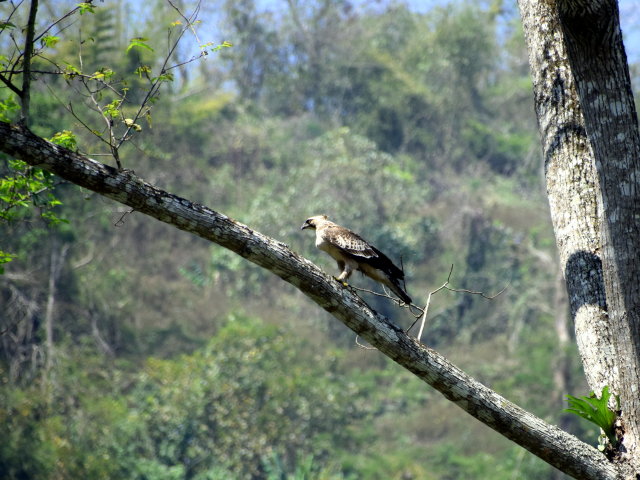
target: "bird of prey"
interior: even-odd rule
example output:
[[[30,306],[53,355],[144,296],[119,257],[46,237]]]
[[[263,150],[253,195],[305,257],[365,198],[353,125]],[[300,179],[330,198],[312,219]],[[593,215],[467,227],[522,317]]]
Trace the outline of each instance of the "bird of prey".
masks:
[[[341,272],[337,279],[344,283],[355,269],[372,279],[385,285],[399,297],[405,304],[411,304],[412,300],[400,285],[404,278],[404,273],[383,253],[355,233],[346,228],[329,221],[327,215],[319,215],[308,218],[300,229],[310,228],[316,230],[316,247],[325,252],[335,259]]]

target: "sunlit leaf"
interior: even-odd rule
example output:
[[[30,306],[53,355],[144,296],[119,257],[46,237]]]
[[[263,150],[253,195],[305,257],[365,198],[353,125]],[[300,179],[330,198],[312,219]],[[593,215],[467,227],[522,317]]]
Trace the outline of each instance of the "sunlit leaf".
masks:
[[[76,5],[79,9],[79,13],[82,15],[85,13],[95,13],[95,6],[88,2],[83,2]]]
[[[114,75],[114,71],[112,69],[108,68],[102,68],[94,73],[91,78],[93,79],[100,80],[108,80]]]
[[[60,38],[56,36],[52,35],[47,35],[41,39],[41,44],[46,47],[51,48],[53,47],[59,42]]]
[[[3,264],[5,264],[12,261],[16,256],[17,255],[13,254],[0,250],[0,274],[4,274],[4,268]]]
[[[575,397],[571,395],[567,395],[567,399],[569,406],[565,411],[575,414],[599,426],[604,432],[612,445],[616,445],[617,441],[614,427],[617,416],[617,412],[609,408],[609,401],[612,395],[609,392],[609,387],[605,385],[599,398],[592,392],[590,396]],[[617,411],[620,408],[619,397],[615,395],[616,407]]]
[[[71,131],[67,130],[62,130],[64,131],[58,132],[51,137],[49,141],[53,143],[64,147],[71,150],[75,150],[77,146],[77,140],[75,136]]]
[[[115,118],[119,118],[121,115],[121,111],[120,113],[119,108],[122,102],[123,101],[119,99],[115,99],[104,107],[104,113],[113,119]]]
[[[148,76],[151,72],[151,68],[146,65],[142,65],[137,68],[133,72],[141,78],[142,78],[143,75]]]
[[[145,42],[149,39],[147,39],[143,37],[135,37],[130,40],[130,44],[126,49],[127,54],[132,48],[143,48],[153,52],[155,50],[151,47],[146,43]]]
[[[233,46],[233,44],[229,42],[225,41],[223,43],[211,48],[211,51],[214,52],[218,51],[224,48],[228,48]]]
[[[127,118],[123,120],[126,125],[136,131],[141,131],[142,129],[142,127],[138,124],[134,122],[134,120],[130,118]]]

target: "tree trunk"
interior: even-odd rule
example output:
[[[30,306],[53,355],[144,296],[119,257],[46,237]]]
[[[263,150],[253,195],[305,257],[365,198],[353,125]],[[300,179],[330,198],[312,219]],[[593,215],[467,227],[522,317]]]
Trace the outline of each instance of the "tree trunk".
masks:
[[[54,241],[51,249],[48,288],[46,307],[44,316],[46,344],[46,355],[45,370],[49,371],[53,363],[54,357],[54,340],[53,336],[56,293],[56,288],[58,279],[61,272],[70,244],[65,243],[62,247],[58,248],[57,243]]]
[[[533,79],[535,102],[544,153],[547,188],[556,237],[568,290],[577,340],[589,384],[598,394],[606,384],[621,398],[624,435],[622,452],[635,471],[639,471],[640,371],[640,257],[640,139],[615,0],[519,0]]]

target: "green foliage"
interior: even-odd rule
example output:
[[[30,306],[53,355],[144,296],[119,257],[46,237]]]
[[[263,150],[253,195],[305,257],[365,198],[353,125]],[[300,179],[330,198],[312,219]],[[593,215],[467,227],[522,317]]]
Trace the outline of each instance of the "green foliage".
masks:
[[[0,470],[7,479],[34,478],[46,478],[53,468],[56,461],[54,444],[43,434],[46,427],[55,429],[55,422],[51,422],[47,425],[39,425],[38,420],[44,410],[39,393],[33,388],[22,391],[3,385],[0,391],[0,433],[4,441],[0,443]]]
[[[361,440],[352,426],[369,416],[370,406],[364,391],[343,375],[335,371],[335,359],[317,355],[307,342],[293,338],[290,333],[246,317],[235,317],[201,350],[169,360],[150,359],[136,379],[127,374],[119,380],[107,374],[105,361],[84,355],[90,349],[76,348],[74,357],[61,360],[58,370],[60,379],[20,390],[6,385],[0,396],[0,434],[14,440],[0,445],[0,466],[10,479],[36,475],[40,478],[113,478],[152,479],[195,478],[265,478],[276,471],[297,478],[336,470],[330,453],[337,449],[345,455],[357,448]],[[28,457],[16,454],[26,443],[31,443]],[[66,411],[48,405],[70,405]],[[46,395],[34,395],[39,387]]]
[[[12,221],[20,217],[32,205],[40,209],[40,215],[55,224],[66,221],[54,213],[53,208],[62,204],[55,196],[53,192],[54,186],[54,176],[46,171],[28,166],[25,162],[18,160],[9,160],[7,164],[8,168],[5,174],[0,180],[0,221]]]
[[[217,45],[216,46],[214,42],[209,42],[204,44],[199,47],[205,49],[209,48],[210,53],[211,52],[217,52],[223,49],[224,48],[228,48],[233,47],[233,44],[227,41],[223,41],[222,43]]]
[[[256,474],[263,469],[263,461],[270,452],[277,453],[288,469],[295,469],[295,464],[307,452],[317,459],[326,459],[327,452],[340,445],[348,449],[354,440],[347,426],[366,412],[366,404],[356,388],[327,370],[327,362],[304,354],[305,348],[277,329],[260,325],[251,319],[239,317],[235,319],[217,335],[203,352],[181,358],[179,362],[149,360],[146,377],[134,394],[145,400],[140,414],[147,424],[147,433],[157,455],[170,465],[179,462],[198,473],[217,466],[223,466],[241,479]],[[279,421],[283,415],[287,422]]]
[[[64,76],[66,80],[72,79],[75,75],[79,75],[81,74],[81,70],[77,67],[74,65],[70,63],[65,61],[64,63],[65,67],[63,71],[64,71]]]
[[[152,71],[150,66],[146,65],[141,65],[134,70],[134,73],[140,77],[141,79],[143,76],[148,77],[149,77]]]
[[[11,261],[15,258],[15,255],[4,251],[0,250],[0,274],[4,274],[4,268],[3,264],[9,263]]]
[[[131,49],[136,48],[142,48],[152,52],[155,50],[147,44],[148,40],[147,38],[141,37],[135,37],[130,40],[129,44],[126,49],[127,54]]]
[[[43,46],[48,48],[52,48],[60,41],[60,37],[52,35],[47,35],[43,37],[42,36],[41,42]]]
[[[576,397],[571,395],[567,395],[567,400],[569,407],[565,411],[575,414],[595,424],[602,429],[610,445],[615,448],[618,443],[615,432],[615,422],[618,416],[620,408],[620,400],[617,394],[614,398],[616,405],[613,410],[608,406],[612,396],[609,392],[609,386],[604,386],[599,399],[593,391],[589,396]],[[602,442],[598,448],[604,449]]]
[[[53,143],[64,147],[70,150],[77,150],[77,139],[74,133],[68,130],[64,130],[53,135],[49,140]]]
[[[100,80],[109,80],[113,77],[115,73],[112,69],[107,67],[104,67],[99,70],[95,72],[91,78],[93,79]]]
[[[82,15],[86,13],[95,13],[95,7],[92,3],[88,2],[82,2],[76,5],[79,9],[80,14]]]
[[[16,112],[20,109],[20,105],[16,101],[14,95],[9,95],[7,98],[3,99],[0,98],[0,121],[6,122],[10,122],[13,118]]]
[[[103,112],[107,115],[112,119],[118,119],[121,115],[120,108],[122,104],[122,99],[115,99],[103,107]]]

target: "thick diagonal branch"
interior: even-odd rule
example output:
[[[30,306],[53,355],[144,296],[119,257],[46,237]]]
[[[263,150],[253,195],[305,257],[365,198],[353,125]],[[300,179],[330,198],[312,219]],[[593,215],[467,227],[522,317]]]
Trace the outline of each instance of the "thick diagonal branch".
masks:
[[[565,473],[580,479],[616,479],[616,470],[600,452],[569,434],[525,411],[470,377],[439,354],[409,337],[399,328],[371,309],[366,303],[312,263],[292,251],[285,245],[206,207],[161,190],[125,171],[120,171],[50,143],[34,135],[25,128],[0,122],[0,150],[33,165],[47,170],[71,182],[129,206],[135,210],[216,243],[267,269],[299,289],[312,300],[386,355],[436,389],[458,406],[493,429],[522,446]]]

